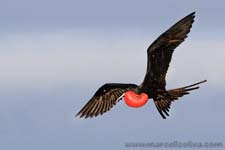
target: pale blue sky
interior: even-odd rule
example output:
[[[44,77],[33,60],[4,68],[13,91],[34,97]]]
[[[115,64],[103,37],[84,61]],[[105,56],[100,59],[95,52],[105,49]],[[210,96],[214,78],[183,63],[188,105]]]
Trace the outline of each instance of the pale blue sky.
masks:
[[[44,0],[35,1],[31,0],[9,0],[5,1],[0,0],[0,115],[0,148],[6,150],[50,149],[59,150],[64,149],[68,150],[81,149],[107,149],[111,150],[118,149],[125,149],[124,142],[159,142],[186,141],[207,142],[212,141],[225,143],[225,121],[224,117],[225,111],[224,107],[225,69],[224,51],[225,47],[225,1],[208,1],[198,0],[181,1],[175,0],[165,1],[161,0],[155,1],[133,1],[123,0],[105,1],[101,0],[91,1],[78,1],[66,0],[62,1]],[[122,100],[109,112],[103,116],[88,120],[75,118],[74,116],[93,94],[97,88],[106,82],[129,82],[139,84],[143,79],[146,68],[146,49],[153,40],[177,21],[193,11],[196,11],[196,20],[188,39],[176,50],[167,75],[168,88],[172,88],[182,86],[205,79],[208,79],[207,83],[202,85],[200,89],[174,103],[170,112],[171,116],[164,120],[159,115],[152,101],[145,106],[139,109],[128,108]]]

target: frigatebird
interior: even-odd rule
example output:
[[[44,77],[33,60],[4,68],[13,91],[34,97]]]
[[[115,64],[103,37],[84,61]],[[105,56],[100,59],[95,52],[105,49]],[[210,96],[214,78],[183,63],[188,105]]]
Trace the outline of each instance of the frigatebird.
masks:
[[[177,88],[170,90],[166,90],[166,74],[175,48],[179,45],[186,39],[194,21],[195,15],[195,11],[182,19],[169,28],[169,29],[162,34],[148,47],[147,52],[147,69],[145,77],[143,81],[139,86],[135,84],[108,83],[107,83],[99,88],[91,99],[84,106],[77,114],[81,118],[95,117],[104,113],[108,111],[118,102],[122,99],[128,97],[128,102],[130,97],[134,97],[134,101],[140,98],[148,99],[152,98],[157,109],[160,114],[164,119],[169,115],[169,111],[171,103],[181,97],[190,93],[188,92],[199,88],[199,84],[206,82],[206,80],[187,86]]]

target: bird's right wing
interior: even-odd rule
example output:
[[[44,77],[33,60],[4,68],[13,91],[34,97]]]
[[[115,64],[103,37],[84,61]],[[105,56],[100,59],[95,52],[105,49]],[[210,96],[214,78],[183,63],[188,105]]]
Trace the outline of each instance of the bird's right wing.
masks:
[[[105,84],[97,90],[93,97],[89,100],[87,104],[78,112],[76,116],[80,116],[80,118],[84,117],[86,118],[95,116],[95,117],[108,111],[120,100],[123,98],[125,92],[131,89],[133,89],[137,87],[137,85],[133,84],[124,84],[108,83],[110,84]]]

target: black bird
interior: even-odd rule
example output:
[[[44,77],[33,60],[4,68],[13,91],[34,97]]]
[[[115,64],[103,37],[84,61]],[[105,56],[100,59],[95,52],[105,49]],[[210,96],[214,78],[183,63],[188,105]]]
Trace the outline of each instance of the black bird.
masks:
[[[131,84],[109,83],[105,84],[98,89],[94,95],[82,109],[78,112],[76,116],[84,117],[86,118],[91,117],[95,117],[108,111],[118,102],[123,98],[126,92],[132,91],[138,94],[144,93],[148,95],[148,97],[153,99],[156,107],[161,116],[165,119],[168,114],[170,108],[171,102],[187,94],[189,94],[189,91],[194,90],[199,88],[197,85],[207,81],[206,80],[187,86],[170,90],[166,90],[166,81],[165,77],[175,48],[183,42],[189,33],[195,18],[195,11],[182,19],[175,24],[162,34],[148,47],[147,52],[147,69],[146,74],[144,80],[141,85]]]

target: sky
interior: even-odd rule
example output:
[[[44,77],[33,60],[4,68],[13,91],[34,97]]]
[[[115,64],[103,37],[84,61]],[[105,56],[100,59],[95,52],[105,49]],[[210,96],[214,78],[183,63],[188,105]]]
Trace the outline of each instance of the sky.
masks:
[[[189,141],[198,142],[221,142],[225,145],[225,125],[224,110],[225,68],[225,29],[225,2],[221,0],[211,1],[195,0],[183,1],[174,0],[166,1],[160,0],[156,1],[150,0],[135,1],[119,0],[110,1],[104,0],[86,1],[68,0],[41,0],[37,1],[31,0],[0,0],[0,141],[1,149],[8,150],[29,150],[52,149],[57,150],[92,149],[107,150],[120,149],[130,149],[123,146],[127,142],[171,142],[176,141],[185,142]],[[169,117],[164,121],[160,116],[151,100],[145,106],[137,109],[127,107],[123,101],[119,102],[110,112],[93,119],[84,119],[74,118],[75,115],[101,85],[105,83],[133,83],[140,84],[144,77],[147,65],[146,49],[158,36],[176,22],[193,11],[196,11],[196,18],[189,37],[175,50],[167,76],[167,89],[183,86],[206,79],[207,83],[202,84],[200,89],[192,92],[191,94],[172,104]]]

